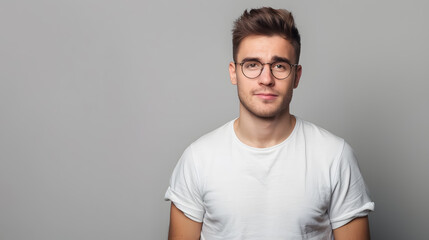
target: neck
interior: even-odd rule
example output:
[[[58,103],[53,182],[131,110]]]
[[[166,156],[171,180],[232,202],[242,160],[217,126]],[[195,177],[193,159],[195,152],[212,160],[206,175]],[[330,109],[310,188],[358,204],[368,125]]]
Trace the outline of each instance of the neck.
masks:
[[[296,122],[296,118],[287,111],[277,116],[270,118],[263,118],[255,116],[251,114],[242,113],[240,110],[240,116],[234,123],[234,129],[237,136],[242,142],[250,146],[258,148],[265,148],[273,146],[278,144],[287,139],[293,130]]]

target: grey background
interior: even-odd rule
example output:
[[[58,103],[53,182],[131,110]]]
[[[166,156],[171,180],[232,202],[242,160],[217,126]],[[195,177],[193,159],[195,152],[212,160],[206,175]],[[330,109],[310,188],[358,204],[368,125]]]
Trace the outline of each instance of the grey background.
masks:
[[[267,6],[290,9],[294,14],[303,39],[301,62],[303,69],[301,83],[294,96],[292,112],[329,130],[346,139],[355,150],[362,171],[376,204],[376,211],[369,216],[373,239],[427,239],[429,190],[428,163],[428,82],[429,34],[427,30],[429,3],[422,1],[263,1],[143,1],[59,0],[22,1],[0,0],[0,239],[167,239],[169,203],[162,201],[171,173],[184,148],[200,136],[237,116],[238,106],[235,87],[230,84],[227,69],[231,56],[231,23],[247,8]]]

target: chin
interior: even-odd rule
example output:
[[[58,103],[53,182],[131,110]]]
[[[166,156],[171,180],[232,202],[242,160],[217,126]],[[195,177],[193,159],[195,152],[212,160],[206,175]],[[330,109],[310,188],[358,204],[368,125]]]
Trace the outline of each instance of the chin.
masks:
[[[273,119],[275,118],[283,115],[289,111],[289,105],[284,103],[282,104],[274,104],[270,106],[264,105],[266,106],[261,106],[258,104],[253,104],[249,102],[249,105],[247,101],[242,101],[242,98],[239,97],[241,107],[247,111],[247,112],[256,117],[266,119]]]
[[[259,113],[251,112],[251,114],[257,117],[265,119],[273,119],[281,115],[283,114],[279,112],[274,113],[268,112],[270,113]]]
[[[278,109],[274,109],[270,111],[259,111],[256,109],[254,109],[248,108],[244,106],[247,111],[254,116],[261,118],[268,119],[273,119],[277,117],[281,116],[288,112],[288,108]]]

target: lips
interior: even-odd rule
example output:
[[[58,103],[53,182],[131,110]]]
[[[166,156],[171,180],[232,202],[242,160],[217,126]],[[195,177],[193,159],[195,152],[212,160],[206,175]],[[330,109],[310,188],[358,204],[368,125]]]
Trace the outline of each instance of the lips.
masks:
[[[267,100],[272,100],[277,98],[278,96],[277,94],[269,93],[257,93],[254,95],[262,99]]]

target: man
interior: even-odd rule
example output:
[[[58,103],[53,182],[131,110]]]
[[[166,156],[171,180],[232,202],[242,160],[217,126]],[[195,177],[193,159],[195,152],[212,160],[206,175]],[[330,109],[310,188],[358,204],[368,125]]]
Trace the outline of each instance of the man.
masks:
[[[302,67],[298,64],[300,51],[300,36],[290,11],[267,8],[246,10],[235,23],[233,31],[233,61],[229,65],[231,83],[236,85],[240,102],[238,118],[205,135],[190,145],[183,154],[174,170],[165,198],[172,201],[171,207],[169,239],[268,239],[369,239],[368,213],[374,209],[350,146],[342,139],[323,129],[290,114],[289,109],[293,89],[297,87],[302,73]]]

